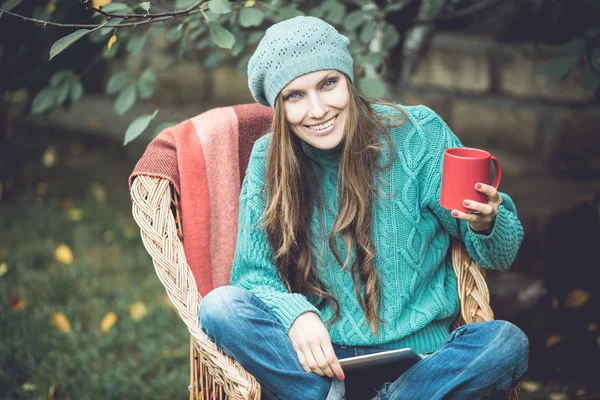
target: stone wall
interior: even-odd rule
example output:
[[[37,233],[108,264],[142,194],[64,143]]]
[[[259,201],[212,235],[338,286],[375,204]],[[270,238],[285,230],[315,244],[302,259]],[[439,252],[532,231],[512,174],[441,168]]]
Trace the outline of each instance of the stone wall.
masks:
[[[535,74],[539,62],[558,50],[529,43],[501,44],[489,39],[444,33],[436,35],[425,58],[417,70],[407,91],[391,99],[408,105],[425,104],[440,114],[465,145],[489,150],[499,158],[503,167],[502,190],[510,194],[518,205],[520,217],[526,228],[543,226],[553,216],[579,206],[600,193],[600,108],[598,101],[579,86],[577,74],[572,74],[560,83]],[[239,75],[235,66],[223,66],[215,70],[200,68],[202,59],[171,67],[159,76],[154,100],[176,106],[191,113],[198,113],[212,107],[253,102],[247,86],[247,79]],[[149,61],[156,65],[166,62],[165,41],[153,40],[153,51],[146,52],[145,60],[133,60],[128,68],[139,69]]]

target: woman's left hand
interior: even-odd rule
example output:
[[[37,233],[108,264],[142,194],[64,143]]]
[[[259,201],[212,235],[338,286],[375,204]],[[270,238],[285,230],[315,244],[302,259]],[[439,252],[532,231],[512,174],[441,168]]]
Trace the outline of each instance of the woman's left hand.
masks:
[[[486,195],[488,199],[487,203],[482,203],[469,199],[465,199],[462,204],[467,208],[475,212],[476,213],[467,213],[456,210],[452,210],[452,215],[457,218],[468,222],[472,230],[479,232],[490,232],[496,216],[498,212],[498,208],[503,201],[496,188],[492,186],[480,183],[476,183],[475,188],[476,190]]]

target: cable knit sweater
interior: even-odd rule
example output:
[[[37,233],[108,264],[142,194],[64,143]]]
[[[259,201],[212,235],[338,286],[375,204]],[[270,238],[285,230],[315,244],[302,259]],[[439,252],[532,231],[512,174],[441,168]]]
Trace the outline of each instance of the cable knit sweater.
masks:
[[[303,142],[303,150],[308,156],[320,184],[316,186],[325,204],[316,198],[311,225],[311,252],[321,278],[341,305],[341,317],[329,328],[332,343],[354,346],[369,346],[391,349],[410,347],[422,354],[436,351],[448,336],[450,323],[457,317],[460,308],[456,278],[448,254],[451,236],[464,242],[469,253],[484,268],[504,270],[509,268],[518,250],[523,233],[514,204],[508,195],[501,193],[503,199],[491,233],[484,235],[473,232],[467,222],[455,218],[439,205],[443,154],[445,148],[463,146],[438,115],[424,106],[409,107],[401,106],[407,112],[408,120],[402,126],[389,130],[396,148],[395,160],[388,168],[375,170],[376,194],[373,203],[372,233],[375,249],[375,265],[381,277],[381,298],[380,315],[384,322],[375,337],[355,296],[351,274],[337,263],[327,243],[337,214],[336,193],[338,171],[339,149],[322,151]],[[240,212],[237,243],[230,284],[250,290],[269,306],[287,332],[297,317],[306,312],[316,312],[325,323],[333,317],[334,312],[328,305],[318,310],[310,299],[300,294],[288,292],[274,266],[272,249],[263,228],[259,228],[266,203],[265,177],[267,153],[271,135],[267,135],[255,142],[240,196]],[[398,112],[391,107],[372,105],[380,117]],[[384,166],[391,154],[385,145],[378,163]],[[344,242],[339,237],[337,243],[343,261],[347,253]]]

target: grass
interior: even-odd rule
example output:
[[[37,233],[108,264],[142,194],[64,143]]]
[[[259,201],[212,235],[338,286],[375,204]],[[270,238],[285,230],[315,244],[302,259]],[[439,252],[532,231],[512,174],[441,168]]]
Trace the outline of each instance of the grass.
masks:
[[[186,327],[168,303],[164,289],[156,277],[150,257],[142,245],[137,227],[131,216],[131,207],[127,187],[127,177],[140,153],[100,139],[83,142],[68,136],[47,135],[10,140],[13,177],[14,197],[3,202],[0,208],[0,264],[6,267],[0,278],[0,398],[59,399],[185,398],[189,381],[189,338]],[[102,330],[102,319],[110,312],[116,313],[117,321],[108,329]],[[65,244],[74,256],[71,263],[67,254],[57,258],[54,251]],[[53,316],[63,313],[69,324],[52,323]],[[141,314],[131,316],[130,307],[137,302]],[[4,189],[12,184],[4,181]]]

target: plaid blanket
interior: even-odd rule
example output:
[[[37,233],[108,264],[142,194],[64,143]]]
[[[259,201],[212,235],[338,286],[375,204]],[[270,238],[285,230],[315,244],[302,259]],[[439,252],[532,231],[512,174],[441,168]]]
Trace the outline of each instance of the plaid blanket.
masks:
[[[199,293],[203,296],[216,287],[228,284],[236,240],[240,189],[254,141],[269,131],[273,110],[258,104],[247,104],[213,109],[163,131],[150,143],[129,178],[129,186],[137,175],[149,175],[169,180],[179,195],[186,260],[195,278]]]

